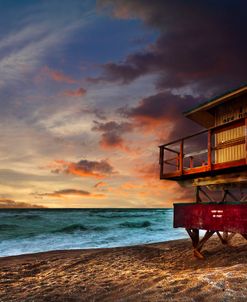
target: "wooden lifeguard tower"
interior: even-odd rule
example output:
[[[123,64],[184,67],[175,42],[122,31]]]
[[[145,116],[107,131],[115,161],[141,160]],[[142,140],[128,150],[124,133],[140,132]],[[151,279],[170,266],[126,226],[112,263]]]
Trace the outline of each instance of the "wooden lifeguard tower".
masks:
[[[247,195],[245,191],[247,187],[247,85],[246,85],[208,101],[185,113],[186,117],[207,129],[200,132],[168,143],[160,146],[160,179],[176,181],[183,186],[195,186],[195,203],[180,203],[174,204],[174,227],[184,227],[191,238],[194,249],[194,255],[199,258],[203,258],[201,251],[204,244],[215,232],[223,244],[227,244],[235,233],[239,233],[247,240]],[[206,230],[204,237],[200,240],[199,230]]]

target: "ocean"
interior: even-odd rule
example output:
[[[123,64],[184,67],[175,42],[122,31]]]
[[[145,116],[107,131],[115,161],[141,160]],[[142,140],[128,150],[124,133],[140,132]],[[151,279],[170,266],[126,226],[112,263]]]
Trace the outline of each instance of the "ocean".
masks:
[[[0,210],[0,257],[5,256],[16,255],[54,250],[73,249],[105,248],[143,244],[173,240],[187,237],[185,229],[173,229],[173,209],[31,209],[5,210]]]

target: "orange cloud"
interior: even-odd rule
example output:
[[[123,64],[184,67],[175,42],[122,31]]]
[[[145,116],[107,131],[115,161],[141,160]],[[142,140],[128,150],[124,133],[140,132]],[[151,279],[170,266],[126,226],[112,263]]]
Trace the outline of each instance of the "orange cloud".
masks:
[[[46,67],[48,66],[44,67],[43,72],[47,74],[52,80],[59,82],[64,82],[70,84],[76,83],[76,80],[60,71],[54,70],[49,68],[50,67]]]
[[[65,198],[68,196],[77,196],[84,197],[99,198],[103,198],[106,196],[103,194],[93,194],[90,192],[82,190],[74,189],[62,189],[64,190],[53,191],[55,192],[41,193],[35,193],[34,195],[39,197],[43,197],[60,198]]]
[[[147,179],[158,179],[159,177],[159,168],[158,161],[157,159],[157,163],[145,164],[141,164],[135,168],[136,173],[141,177]]]
[[[44,206],[31,204],[30,203],[14,201],[15,200],[4,199],[0,199],[0,208],[44,208]]]
[[[64,91],[63,95],[64,94],[66,96],[73,97],[77,97],[84,96],[86,93],[86,89],[85,89],[81,87],[82,88],[79,88],[75,90],[68,90]]]
[[[107,183],[102,181],[99,182],[94,185],[94,188],[99,188],[107,186]]]
[[[122,184],[121,183],[120,189],[127,190],[129,190],[138,189],[142,187],[143,186],[139,184],[135,184],[130,182],[126,182]]]
[[[133,125],[127,122],[120,122],[120,123],[113,121],[106,122],[102,123],[103,122],[94,121],[94,125],[92,129],[94,131],[96,131],[101,132],[101,136],[100,145],[104,148],[108,149],[109,148],[118,148],[122,149],[126,151],[130,151],[124,140],[122,136],[127,133],[133,131]]]
[[[84,160],[82,160],[78,162],[70,162],[62,160],[56,160],[51,164],[48,166],[53,170],[50,170],[54,173],[62,173],[74,175],[81,177],[88,177],[103,178],[114,173],[115,173],[112,166],[105,160],[97,161],[91,161],[83,159]]]
[[[161,92],[147,97],[140,100],[138,104],[132,107],[125,106],[117,110],[120,115],[135,122],[134,127],[146,132],[152,132],[157,137],[159,138],[172,139],[186,135],[192,131],[196,131],[200,129],[200,127],[195,125],[192,121],[190,121],[183,116],[182,112],[191,106],[192,106],[198,101],[192,96],[186,96],[174,95],[170,92],[166,91],[167,92]]]

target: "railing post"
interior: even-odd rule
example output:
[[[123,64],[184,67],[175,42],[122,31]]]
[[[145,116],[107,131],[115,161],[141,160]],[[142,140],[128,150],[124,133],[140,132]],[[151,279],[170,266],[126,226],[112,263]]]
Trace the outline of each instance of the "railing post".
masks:
[[[192,156],[190,156],[190,168],[193,168],[194,166],[194,157]]]
[[[245,158],[246,161],[246,165],[247,163],[247,118],[245,118],[245,144],[246,158],[245,156],[246,160]]]
[[[208,130],[208,170],[211,170],[212,168],[212,130]]]
[[[159,149],[160,147],[160,155],[159,159],[160,169],[160,179],[162,179],[164,173],[163,168],[164,170],[164,146],[160,146]]]
[[[180,152],[179,156],[180,160],[180,173],[182,176],[183,172],[183,168],[184,152],[184,141],[182,138],[180,145]]]
[[[176,159],[176,171],[180,170],[179,169],[179,152]]]

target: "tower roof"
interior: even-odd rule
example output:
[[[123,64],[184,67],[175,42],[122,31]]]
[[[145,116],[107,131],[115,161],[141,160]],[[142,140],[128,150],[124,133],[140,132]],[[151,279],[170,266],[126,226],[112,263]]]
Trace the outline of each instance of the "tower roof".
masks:
[[[214,117],[211,113],[210,110],[219,105],[227,102],[230,100],[239,96],[247,93],[247,84],[233,90],[226,92],[223,94],[206,101],[193,108],[188,111],[184,112],[184,115],[188,118],[207,128],[211,127],[213,125],[214,121]]]

